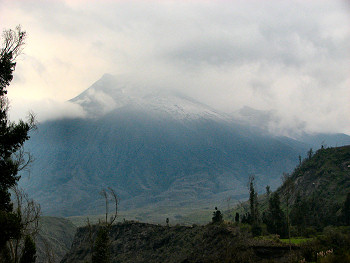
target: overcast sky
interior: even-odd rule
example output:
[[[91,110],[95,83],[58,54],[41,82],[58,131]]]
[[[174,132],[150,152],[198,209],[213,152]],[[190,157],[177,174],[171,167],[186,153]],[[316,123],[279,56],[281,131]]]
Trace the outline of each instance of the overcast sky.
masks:
[[[227,112],[234,112],[246,105],[261,110],[272,110],[279,120],[275,129],[281,131],[296,128],[311,132],[342,132],[350,134],[350,6],[347,1],[326,0],[288,1],[273,0],[239,1],[108,1],[68,0],[64,1],[44,0],[0,0],[0,30],[13,28],[20,23],[28,34],[24,53],[18,59],[14,80],[8,90],[12,105],[11,115],[17,117],[30,109],[36,112],[40,120],[70,114],[82,115],[81,109],[65,102],[79,94],[106,73],[128,73],[134,76],[135,81],[151,87],[163,87],[169,89],[178,89],[214,107]]]

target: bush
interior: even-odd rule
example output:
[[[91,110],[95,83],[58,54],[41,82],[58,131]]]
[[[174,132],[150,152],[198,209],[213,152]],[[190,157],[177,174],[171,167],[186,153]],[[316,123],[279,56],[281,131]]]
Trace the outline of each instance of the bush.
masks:
[[[303,232],[303,236],[308,237],[306,238],[315,237],[317,233],[317,232],[315,228],[313,227],[307,227]]]
[[[262,234],[262,227],[258,224],[253,224],[251,229],[252,233],[252,234],[254,237],[259,236]]]

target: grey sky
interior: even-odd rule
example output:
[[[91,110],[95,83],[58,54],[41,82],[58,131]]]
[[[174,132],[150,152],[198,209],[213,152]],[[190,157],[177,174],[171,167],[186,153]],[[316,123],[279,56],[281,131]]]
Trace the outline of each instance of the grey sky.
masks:
[[[2,0],[0,5],[1,29],[13,28],[20,23],[28,33],[27,45],[18,62],[15,79],[8,93],[12,101],[13,116],[17,116],[29,109],[36,111],[40,119],[73,114],[82,115],[81,109],[64,102],[77,95],[106,73],[128,73],[134,75],[134,82],[147,83],[147,87],[160,87],[179,90],[225,112],[234,112],[246,105],[260,110],[273,110],[279,122],[271,123],[271,129],[280,133],[296,127],[307,131],[338,132],[350,133],[350,20],[350,8],[346,1],[321,1],[317,0],[301,1],[136,1],[30,1]]]

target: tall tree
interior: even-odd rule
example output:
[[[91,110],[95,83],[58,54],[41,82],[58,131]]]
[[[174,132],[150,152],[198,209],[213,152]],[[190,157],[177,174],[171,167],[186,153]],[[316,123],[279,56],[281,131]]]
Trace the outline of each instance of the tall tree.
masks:
[[[291,224],[297,228],[298,234],[298,235],[302,235],[306,227],[307,220],[309,217],[309,213],[308,209],[307,202],[301,197],[300,192],[297,192],[296,198],[294,203],[291,208],[290,215]]]
[[[293,194],[294,190],[294,185],[290,175],[287,173],[283,173],[283,185],[285,190],[284,193],[286,205],[286,211],[287,221],[288,233],[289,245],[291,251],[291,246],[290,227],[290,219],[289,215],[291,198]]]
[[[285,216],[280,206],[280,200],[279,195],[276,191],[275,194],[274,192],[269,200],[269,205],[267,225],[267,229],[270,233],[277,234],[281,236],[286,236],[287,232],[287,227],[285,221]]]
[[[258,203],[257,192],[255,191],[254,184],[255,179],[254,175],[253,175],[249,177],[249,195],[250,213],[252,222],[251,223],[252,225],[260,223],[259,222],[259,214]]]
[[[17,238],[21,235],[21,231],[23,227],[22,223],[21,214],[17,213],[13,208],[10,197],[10,189],[16,185],[20,177],[17,173],[26,166],[31,160],[30,156],[23,151],[23,145],[25,141],[29,139],[29,131],[35,127],[34,117],[30,116],[27,122],[21,120],[17,123],[10,121],[8,117],[9,104],[6,96],[8,87],[13,78],[13,74],[16,64],[15,60],[21,52],[25,42],[26,32],[22,30],[19,25],[15,30],[8,30],[4,31],[2,37],[3,39],[0,51],[0,234],[0,261],[9,262],[5,259],[9,253],[7,243],[10,239]]]
[[[269,185],[267,185],[266,188],[266,194],[268,200],[270,198],[271,190]]]
[[[258,236],[261,235],[262,229],[260,223],[261,223],[260,220],[258,202],[258,196],[256,190],[255,192],[254,183],[255,178],[253,174],[249,179],[249,196],[250,208],[251,222],[250,222],[252,226],[252,233],[254,236]]]

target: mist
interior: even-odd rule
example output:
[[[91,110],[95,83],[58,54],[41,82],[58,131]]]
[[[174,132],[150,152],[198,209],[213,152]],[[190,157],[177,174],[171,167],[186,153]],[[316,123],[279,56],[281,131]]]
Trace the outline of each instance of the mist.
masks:
[[[17,64],[14,80],[9,89],[9,96],[12,102],[12,116],[19,116],[26,110],[33,110],[43,121],[51,118],[84,117],[83,110],[67,101],[81,93],[106,73],[127,74],[135,85],[147,89],[160,89],[177,90],[223,112],[235,113],[245,106],[274,114],[266,124],[271,132],[288,135],[292,132],[341,132],[350,134],[349,110],[350,92],[350,54],[348,44],[350,40],[349,6],[343,1],[161,1],[49,1],[4,1],[0,9],[0,16],[6,21],[1,29],[13,28],[20,23],[28,33],[27,45]]]

